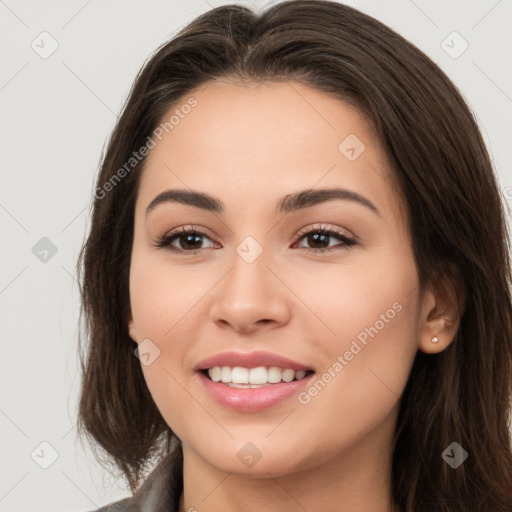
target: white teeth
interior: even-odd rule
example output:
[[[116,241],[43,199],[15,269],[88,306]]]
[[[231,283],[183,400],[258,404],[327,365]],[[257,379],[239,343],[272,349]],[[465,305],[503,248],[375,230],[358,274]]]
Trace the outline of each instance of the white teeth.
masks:
[[[222,376],[222,369],[219,367],[215,367],[211,369],[210,369],[209,373],[210,377],[214,382],[218,382],[221,380]]]
[[[279,383],[281,380],[281,369],[277,367],[270,367],[268,371],[268,382],[271,383]]]
[[[284,382],[291,382],[295,377],[295,371],[290,369],[287,369],[282,372],[282,378]]]
[[[247,387],[256,388],[264,385],[280,383],[282,381],[287,383],[304,378],[307,372],[303,370],[297,372],[292,369],[284,369],[277,367],[258,367],[249,369],[242,367],[238,367],[216,366],[208,370],[209,376],[213,382],[221,382],[227,384],[231,387],[238,387],[242,388]]]
[[[239,367],[235,367],[231,370],[231,374],[232,376],[231,380],[233,383],[242,384],[248,384],[249,382],[249,371],[247,368]]]
[[[221,380],[223,383],[232,382],[232,373],[230,368],[228,367],[222,367],[221,370]]]
[[[267,382],[267,371],[265,367],[256,367],[258,368],[254,368],[250,369],[249,374],[248,382],[252,384],[266,384]]]

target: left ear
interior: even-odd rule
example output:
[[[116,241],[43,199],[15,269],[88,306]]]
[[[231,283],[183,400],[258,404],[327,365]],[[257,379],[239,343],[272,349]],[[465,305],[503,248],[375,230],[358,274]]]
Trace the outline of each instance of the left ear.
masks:
[[[424,292],[420,323],[418,345],[418,349],[426,353],[432,354],[441,352],[451,344],[457,333],[464,310],[466,297],[465,287],[460,273],[456,267],[452,266],[433,280]]]

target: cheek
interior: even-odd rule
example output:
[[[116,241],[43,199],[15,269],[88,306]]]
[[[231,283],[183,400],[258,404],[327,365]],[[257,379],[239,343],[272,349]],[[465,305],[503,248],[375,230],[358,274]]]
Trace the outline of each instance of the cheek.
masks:
[[[197,336],[197,323],[189,320],[197,312],[198,304],[201,298],[211,286],[206,283],[196,287],[191,279],[191,273],[182,266],[174,265],[147,256],[134,253],[130,270],[130,297],[132,313],[139,342],[139,350],[140,354],[149,353],[149,365],[147,359],[141,356],[141,368],[148,388],[155,404],[171,429],[182,436],[187,430],[184,426],[194,407],[194,402],[184,386],[186,369],[187,349],[192,339]]]
[[[193,412],[194,402],[182,383],[184,378],[169,363],[168,354],[163,354],[148,366],[142,366],[145,381],[155,404],[164,419],[171,429],[181,438],[187,431],[186,427],[188,419],[195,416]]]
[[[356,418],[360,428],[369,428],[379,423],[394,407],[406,384],[417,350],[417,319],[420,312],[416,270],[411,258],[397,255],[385,264],[374,264],[358,271],[337,273],[337,277],[324,282],[324,286],[310,294],[312,307],[317,311],[329,328],[330,335],[324,335],[318,343],[318,349],[328,355],[326,365],[318,377],[300,398],[300,402],[321,417],[320,411],[329,410],[332,425],[343,425],[337,435],[347,435],[348,424]],[[329,427],[320,421],[322,429]]]
[[[139,258],[134,257],[130,271],[130,297],[132,312],[139,336],[163,340],[172,337],[174,330],[182,328],[186,323],[181,320],[197,305],[205,291],[206,286],[197,286],[192,276],[194,272],[186,267],[170,263],[163,258],[155,258],[143,256]]]

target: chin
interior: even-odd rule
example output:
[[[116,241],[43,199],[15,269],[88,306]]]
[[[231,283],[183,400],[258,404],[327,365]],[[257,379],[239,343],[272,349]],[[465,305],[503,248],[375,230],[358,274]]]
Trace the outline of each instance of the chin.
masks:
[[[220,446],[212,453],[211,447],[204,452],[199,451],[195,452],[208,464],[223,472],[258,479],[282,476],[299,472],[315,466],[317,456],[312,454],[309,458],[306,453],[301,457],[293,447],[288,447],[280,443],[278,447],[268,440],[254,443],[245,440],[236,442],[228,446]],[[293,458],[289,455],[293,453]]]

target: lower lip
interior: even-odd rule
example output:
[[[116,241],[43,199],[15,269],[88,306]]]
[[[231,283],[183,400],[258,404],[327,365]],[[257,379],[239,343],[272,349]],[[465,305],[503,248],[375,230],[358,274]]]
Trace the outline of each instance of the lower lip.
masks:
[[[200,380],[208,393],[213,399],[223,406],[240,411],[251,412],[260,411],[271,407],[298,394],[301,389],[308,383],[314,374],[312,374],[300,380],[286,383],[273,384],[258,388],[238,388],[230,387],[219,382],[215,382],[206,377],[202,372],[197,372]]]

